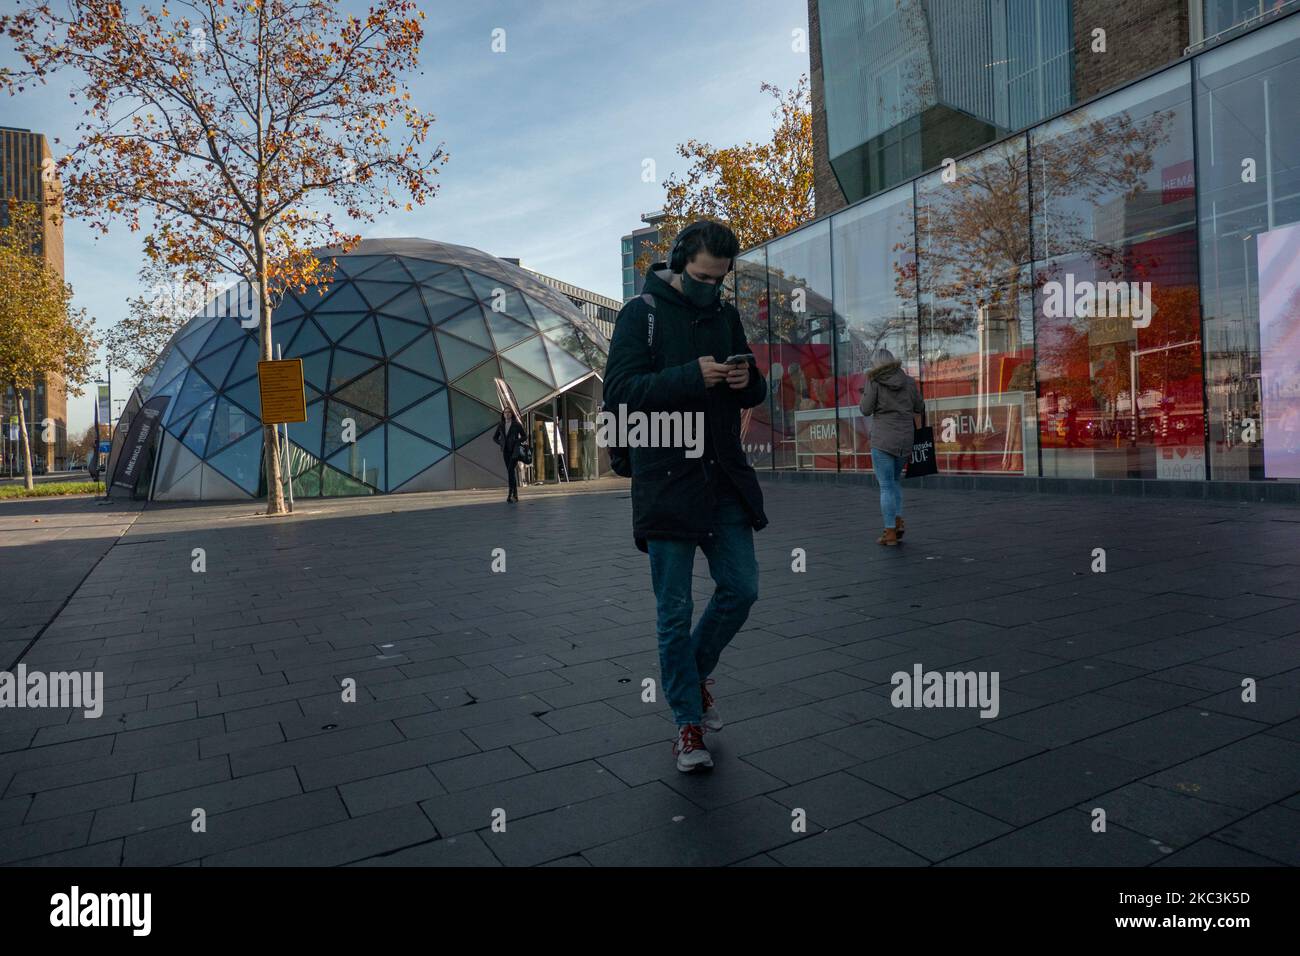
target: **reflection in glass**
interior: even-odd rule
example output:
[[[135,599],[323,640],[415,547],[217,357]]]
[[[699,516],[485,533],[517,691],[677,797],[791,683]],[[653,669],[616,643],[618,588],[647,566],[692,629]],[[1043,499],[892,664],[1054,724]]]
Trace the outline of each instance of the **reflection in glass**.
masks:
[[[1209,52],[1196,59],[1200,252],[1207,381],[1210,475],[1215,479],[1300,478],[1299,469],[1283,460],[1300,452],[1300,323],[1285,291],[1300,271],[1300,162],[1300,126],[1294,120],[1294,91],[1300,87],[1300,17],[1292,17]],[[1261,326],[1281,347],[1261,352]]]
[[[1205,479],[1204,426],[1189,72],[1186,65],[1161,74],[1031,132],[1033,179],[1041,443],[1044,474],[1067,477]]]
[[[919,376],[919,351],[914,273],[913,196],[910,184],[832,217],[834,300],[837,318],[836,373],[840,445],[839,466],[843,469],[871,469],[868,421],[862,416],[858,405],[874,351],[881,348],[889,349],[913,377]]]
[[[1016,137],[918,181],[915,220],[918,261],[898,274],[898,296],[906,298],[911,280],[918,284],[922,383],[930,423],[934,428],[939,470],[948,473],[1036,474],[1037,465],[1035,437],[1034,335],[1030,309],[1028,161],[1023,137]]]

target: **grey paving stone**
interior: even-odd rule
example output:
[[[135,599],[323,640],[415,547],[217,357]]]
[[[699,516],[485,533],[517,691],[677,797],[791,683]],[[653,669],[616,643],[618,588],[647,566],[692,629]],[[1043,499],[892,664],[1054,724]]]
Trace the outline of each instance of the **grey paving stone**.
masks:
[[[917,853],[932,862],[938,862],[1010,832],[1013,828],[1007,824],[937,794],[931,794],[873,814],[860,821],[862,825]]]
[[[1139,781],[1096,796],[1076,808],[1088,812],[1099,806],[1106,811],[1108,821],[1171,847],[1183,847],[1217,831],[1229,823],[1240,818],[1243,811],[1170,789],[1158,787]]]
[[[508,822],[505,833],[486,832],[482,834],[495,854],[507,865],[534,865],[564,857],[614,841],[623,837],[684,820],[704,812],[684,797],[655,780],[639,787],[607,794],[547,812],[526,817],[512,824]]]
[[[944,861],[941,865],[966,866],[1029,866],[1052,867],[1101,866],[1142,866],[1159,862],[1165,856],[1153,842],[1121,827],[1108,824],[1106,832],[1093,832],[1091,815],[1071,808],[1019,829]]]
[[[1300,792],[1300,744],[1267,734],[1258,734],[1238,741],[1233,745],[1193,759],[1148,777],[1145,782],[1227,806],[1253,811]]]
[[[673,730],[658,715],[646,715],[615,724],[601,725],[572,733],[517,744],[513,749],[538,770],[552,769],[565,764],[576,763],[628,749],[656,740],[672,740]]]
[[[123,864],[130,866],[168,866],[181,864],[223,851],[255,844],[285,835],[313,829],[347,819],[348,813],[334,790],[295,795],[208,816],[206,833],[194,833],[189,819],[127,836],[124,841]]]
[[[1208,837],[1155,863],[1154,866],[1169,867],[1220,868],[1253,867],[1272,867],[1282,865],[1275,861],[1249,852]]]
[[[860,819],[903,802],[902,798],[851,775],[843,773],[835,773],[769,793],[770,798],[791,810],[802,809],[810,819],[815,820],[822,826],[835,827]]]
[[[858,758],[814,739],[804,739],[799,741],[746,755],[745,760],[762,770],[788,783],[797,783],[834,773],[859,763]]]
[[[1300,866],[1300,811],[1276,805],[1262,810],[1225,827],[1214,835],[1216,840],[1289,866]]]
[[[795,843],[769,851],[769,855],[784,866],[866,867],[871,866],[908,867],[928,865],[925,859],[890,841],[858,824],[848,824],[831,830],[813,834]]]
[[[819,735],[811,739],[825,743],[865,761],[902,751],[927,742],[931,739],[884,722],[874,720],[855,724]]]
[[[14,862],[84,845],[89,835],[93,812],[85,812],[70,816],[63,816],[26,826],[18,826],[0,831],[0,864]]]
[[[909,799],[916,798],[999,768],[1005,768],[1043,751],[1039,746],[1005,737],[984,729],[976,728],[880,757],[850,769],[852,774]]]
[[[11,796],[22,793],[32,793],[164,767],[198,758],[198,747],[196,741],[188,740],[162,746],[149,750],[91,758],[68,764],[62,763],[18,772],[9,784],[6,795]]]
[[[1088,738],[1087,744],[1090,749],[1115,756],[1156,769],[1162,769],[1179,763],[1191,757],[1214,750],[1228,743],[1254,734],[1266,728],[1260,723],[1227,716],[1193,706],[1181,708],[1128,724]]]
[[[24,821],[29,824],[57,817],[78,814],[128,802],[132,797],[134,776],[128,775],[57,789],[47,790],[37,793]]]
[[[420,802],[420,807],[444,837],[472,831],[490,825],[493,811],[499,807],[506,810],[507,818],[516,820],[600,795],[625,789],[625,785],[612,774],[593,762],[587,761],[533,774],[525,778],[516,778],[428,799]]]
[[[477,833],[466,833],[460,835],[433,840],[385,854],[373,856],[347,865],[350,866],[377,867],[387,866],[402,867],[489,867],[502,865]]]
[[[230,755],[232,774],[237,777],[282,767],[294,766],[336,755],[347,756],[358,752],[402,741],[402,736],[391,723],[376,723],[349,729],[342,729],[325,734],[243,750],[236,751]]]
[[[429,767],[422,766],[414,768],[343,784],[337,788],[345,803],[349,814],[354,817],[419,801],[447,793],[446,789],[433,774]]]
[[[788,810],[765,797],[755,797],[741,803],[704,813],[616,840],[584,852],[583,856],[594,865],[639,866],[723,866],[783,846],[800,838],[792,829]]]
[[[193,819],[192,810],[202,808],[209,817],[234,809],[264,803],[300,792],[297,776],[291,769],[280,769],[238,779],[220,782],[130,803],[103,808],[96,811],[91,836],[91,842],[116,838],[182,821],[188,826]]]
[[[323,866],[338,865],[370,858],[377,854],[421,843],[438,835],[433,827],[415,806],[405,806],[321,826],[308,831],[286,835],[247,846],[202,857],[203,866]]]
[[[1019,826],[1024,826],[1099,794],[1135,780],[1147,773],[1143,766],[1121,758],[1093,751],[1080,743],[1035,755],[942,790],[942,795],[1004,821]]]
[[[466,790],[482,785],[531,774],[534,769],[509,747],[494,750],[438,761],[430,761],[433,774],[448,792]],[[436,740],[440,738],[423,738],[427,740]]]

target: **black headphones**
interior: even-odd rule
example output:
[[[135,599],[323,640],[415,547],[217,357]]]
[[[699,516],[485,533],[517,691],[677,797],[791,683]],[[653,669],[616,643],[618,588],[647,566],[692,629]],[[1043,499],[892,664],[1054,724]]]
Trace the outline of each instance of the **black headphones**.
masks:
[[[702,231],[709,224],[705,221],[698,221],[687,226],[678,233],[670,250],[668,264],[670,271],[679,274],[684,272],[687,261],[686,251],[683,247],[687,238]]]

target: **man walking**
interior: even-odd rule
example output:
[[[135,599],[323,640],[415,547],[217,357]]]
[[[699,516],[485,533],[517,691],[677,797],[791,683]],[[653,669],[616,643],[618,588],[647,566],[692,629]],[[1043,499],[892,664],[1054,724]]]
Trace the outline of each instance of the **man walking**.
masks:
[[[753,362],[736,307],[719,301],[722,284],[740,248],[734,232],[719,223],[699,221],[681,230],[667,262],[652,264],[644,283],[654,305],[635,297],[620,312],[612,338],[604,385],[605,408],[624,413],[679,412],[703,421],[702,454],[688,455],[685,448],[631,447],[633,530],[637,547],[649,555],[652,584],[657,600],[657,628],[663,689],[678,726],[673,750],[682,773],[714,765],[702,735],[723,728],[709,688],[720,654],[743,625],[757,596],[758,572],[751,533],[766,526],[761,487],[740,445],[740,411],[763,402],[768,387]],[[691,584],[696,547],[704,552],[716,590],[693,630]]]

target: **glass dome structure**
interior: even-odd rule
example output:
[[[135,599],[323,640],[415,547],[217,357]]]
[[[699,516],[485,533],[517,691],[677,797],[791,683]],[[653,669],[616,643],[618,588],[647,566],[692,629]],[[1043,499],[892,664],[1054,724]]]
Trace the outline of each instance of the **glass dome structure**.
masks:
[[[334,254],[337,268],[327,290],[286,295],[272,316],[272,338],[284,358],[303,359],[308,421],[288,425],[295,497],[359,495],[504,485],[506,478],[499,447],[491,439],[500,417],[494,379],[504,378],[524,411],[583,383],[597,395],[609,345],[602,331],[567,298],[513,264],[471,248],[417,239],[365,240],[347,255]],[[149,401],[167,398],[152,477],[152,497],[162,500],[248,499],[265,495],[257,366],[257,329],[243,329],[234,308],[207,308],[178,330],[133,393],[122,421]],[[113,444],[115,454],[124,442],[120,433]],[[240,289],[226,293],[231,304]]]

